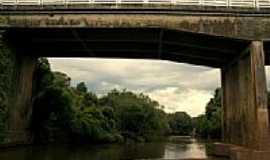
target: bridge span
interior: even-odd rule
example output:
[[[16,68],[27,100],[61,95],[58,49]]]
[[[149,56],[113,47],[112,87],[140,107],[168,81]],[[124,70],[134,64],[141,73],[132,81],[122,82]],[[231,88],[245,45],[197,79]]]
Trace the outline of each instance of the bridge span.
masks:
[[[6,108],[7,112],[5,137],[2,143],[26,143],[31,137],[28,131],[32,108],[32,87],[36,61],[38,57],[89,57],[157,59],[215,67],[221,70],[223,94],[223,142],[232,145],[217,145],[217,151],[222,146],[224,153],[229,153],[232,160],[268,160],[270,155],[269,118],[267,106],[267,96],[265,66],[270,64],[270,12],[257,4],[264,1],[253,1],[256,6],[222,6],[216,7],[200,6],[171,5],[173,1],[169,1],[169,5],[152,5],[150,0],[146,4],[112,5],[92,4],[93,0],[87,5],[78,3],[74,6],[64,5],[45,5],[43,0],[35,3],[31,0],[27,5],[20,0],[13,3],[2,0],[0,12],[0,83],[0,93],[1,97],[0,106]],[[233,2],[232,0],[225,3]]]

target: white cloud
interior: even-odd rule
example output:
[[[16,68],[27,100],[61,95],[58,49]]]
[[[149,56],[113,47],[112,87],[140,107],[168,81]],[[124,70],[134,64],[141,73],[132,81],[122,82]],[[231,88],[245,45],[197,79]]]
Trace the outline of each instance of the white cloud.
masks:
[[[205,91],[192,89],[179,90],[179,88],[175,87],[168,87],[168,88],[152,91],[154,92],[147,93],[152,99],[157,100],[158,100],[161,105],[165,105],[165,111],[168,112],[185,111],[192,116],[196,116],[200,114],[204,113],[206,104],[213,95],[209,91]]]
[[[268,66],[266,67],[266,71],[267,83],[268,91],[270,91],[270,66]]]

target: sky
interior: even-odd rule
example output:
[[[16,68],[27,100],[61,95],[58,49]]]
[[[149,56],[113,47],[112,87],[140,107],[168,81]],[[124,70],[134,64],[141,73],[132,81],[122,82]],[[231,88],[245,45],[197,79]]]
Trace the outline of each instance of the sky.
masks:
[[[78,58],[71,59],[67,58],[49,58],[50,63],[53,71],[60,71],[65,73],[71,77],[73,86],[82,81],[84,81],[87,85],[89,90],[96,93],[101,96],[105,94],[112,89],[125,89],[133,91],[137,93],[144,93],[148,95],[153,99],[158,101],[160,104],[165,106],[165,111],[170,113],[178,111],[184,111],[194,117],[204,113],[206,104],[213,95],[216,88],[220,86],[220,70],[206,67],[165,61],[153,60],[141,60],[119,59],[104,59],[90,58],[86,59]],[[267,67],[266,71],[268,82],[268,88],[270,85],[270,67]]]

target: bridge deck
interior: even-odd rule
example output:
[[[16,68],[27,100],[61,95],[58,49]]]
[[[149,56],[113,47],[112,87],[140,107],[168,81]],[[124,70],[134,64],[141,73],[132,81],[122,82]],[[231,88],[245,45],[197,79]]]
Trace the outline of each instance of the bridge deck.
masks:
[[[134,58],[171,60],[173,61],[220,68],[238,58],[250,44],[254,40],[264,40],[264,37],[270,37],[269,31],[270,21],[270,12],[245,10],[225,13],[221,12],[203,10],[193,11],[177,9],[166,9],[150,8],[146,9],[138,7],[132,8],[94,8],[90,9],[85,7],[72,9],[62,8],[49,8],[23,7],[19,9],[13,6],[0,11],[0,29],[5,30],[9,40],[24,55],[51,57],[89,57],[112,58]],[[270,44],[267,40],[265,43],[266,60],[266,64],[270,65]]]

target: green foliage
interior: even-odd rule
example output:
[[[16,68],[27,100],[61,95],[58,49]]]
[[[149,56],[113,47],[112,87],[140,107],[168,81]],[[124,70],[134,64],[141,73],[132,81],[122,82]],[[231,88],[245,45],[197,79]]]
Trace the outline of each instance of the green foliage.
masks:
[[[109,116],[108,118],[107,115],[103,113],[108,111],[109,110],[105,111],[94,107],[88,107],[82,111],[76,112],[71,126],[72,132],[80,141],[89,142],[116,142],[121,141],[121,136],[119,139],[119,135],[115,132],[115,121]]]
[[[137,94],[124,90],[120,91],[115,89],[102,97],[98,98],[96,94],[89,92],[84,82],[81,82],[74,88],[70,86],[70,79],[66,74],[59,72],[52,72],[47,59],[41,58],[39,61],[38,67],[35,74],[36,82],[34,89],[33,130],[42,134],[44,129],[53,128],[57,128],[71,136],[73,141],[88,142],[121,142],[124,140],[149,141],[156,137],[163,136],[169,133],[176,135],[190,135],[194,127],[198,136],[206,138],[221,138],[221,89],[216,90],[213,98],[211,98],[207,105],[205,114],[192,119],[186,112],[178,112],[171,114],[167,114],[162,110],[163,106],[160,106],[158,102],[154,101],[144,94]],[[0,117],[2,112],[0,107]],[[0,125],[1,128],[1,120]]]
[[[215,90],[215,93],[213,99],[212,97],[208,103],[207,102],[206,109],[206,114],[205,112],[207,119],[209,119],[215,115],[213,114],[216,114],[221,108],[221,99],[222,93],[220,88],[219,88]]]
[[[199,136],[203,138],[207,138],[208,136],[209,124],[207,119],[205,115],[201,115],[193,119],[194,120],[194,124],[196,129],[196,133],[198,137]]]
[[[222,90],[219,88],[215,90],[215,93],[213,98],[211,98],[206,107],[206,111],[205,115],[201,115],[193,119],[196,130],[198,136],[205,138],[213,138],[217,139],[221,138],[221,114],[222,116],[221,102]]]
[[[70,136],[72,136],[72,140],[78,142],[123,142],[124,139],[130,139],[140,141],[147,141],[152,139],[152,137],[164,135],[169,129],[166,114],[162,111],[160,106],[157,102],[142,94],[136,94],[123,90],[124,91],[113,90],[103,97],[99,98],[93,93],[87,91],[87,88],[84,82],[81,82],[74,88],[70,86],[70,79],[66,74],[58,72],[52,72],[47,59],[39,59],[38,68],[35,73],[36,81],[34,95],[34,103],[32,128],[36,135],[41,135],[48,132],[53,135],[55,131],[51,128],[57,128],[57,130],[65,131]],[[35,136],[38,138],[43,136]]]
[[[88,92],[84,94],[83,93],[82,104],[84,106],[97,106],[98,104],[98,100],[97,96],[93,93]]]
[[[115,118],[117,123],[117,128],[125,138],[133,139],[134,140],[144,141],[150,140],[150,135],[164,135],[168,129],[167,121],[165,113],[159,109],[159,104],[155,101],[151,100],[149,97],[142,94],[135,94],[131,92],[125,90],[121,91],[113,90],[105,96],[100,99],[100,105],[106,107],[113,108],[115,112]]]
[[[64,88],[69,88],[70,86],[70,84],[71,78],[69,77],[64,73],[58,72],[54,72],[53,75],[54,78],[53,83],[57,86]]]
[[[192,131],[193,128],[192,119],[186,112],[175,112],[177,113],[169,114],[169,123],[171,130],[171,134],[178,135],[190,135]]]
[[[87,93],[87,88],[84,82],[79,82],[81,83],[78,83],[76,88],[79,92],[83,93]]]
[[[6,47],[6,44],[1,44],[0,49],[0,141],[1,143],[4,139],[5,138],[6,124],[8,112],[8,107],[12,100],[10,95],[14,89],[13,86],[12,82],[14,70],[16,66],[15,62],[15,56],[12,52],[11,50]]]

